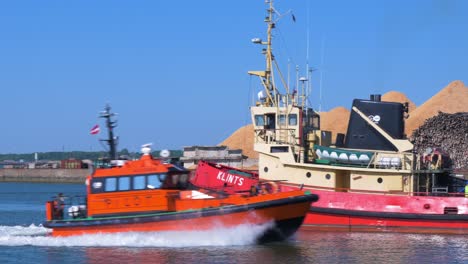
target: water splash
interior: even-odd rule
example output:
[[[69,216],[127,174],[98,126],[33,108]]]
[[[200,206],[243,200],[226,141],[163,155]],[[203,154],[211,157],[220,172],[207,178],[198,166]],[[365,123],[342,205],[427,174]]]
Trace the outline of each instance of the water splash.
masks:
[[[5,237],[16,236],[44,236],[50,233],[50,229],[45,228],[41,225],[37,226],[33,224],[30,224],[32,225],[26,227],[24,226],[0,226],[0,241],[2,241]],[[2,246],[4,244],[0,242]]]
[[[203,231],[178,231],[156,232],[147,232],[143,233],[137,232],[86,235],[67,237],[53,237],[48,234],[52,231],[41,226],[30,225],[29,227],[13,226],[0,226],[0,246],[35,246],[58,247],[188,247],[211,246],[234,246],[251,245],[256,243],[256,238],[268,229],[272,227],[273,223],[266,223],[268,224],[258,225],[246,224],[231,228],[215,227],[214,229]]]

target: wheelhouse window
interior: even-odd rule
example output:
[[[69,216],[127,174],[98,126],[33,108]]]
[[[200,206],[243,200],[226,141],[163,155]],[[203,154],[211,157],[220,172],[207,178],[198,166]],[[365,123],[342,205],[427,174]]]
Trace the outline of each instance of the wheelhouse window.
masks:
[[[255,126],[264,126],[265,124],[265,120],[263,115],[255,115]]]
[[[136,190],[141,190],[146,188],[145,181],[146,181],[146,177],[142,175],[143,176],[135,176],[133,179],[133,189]]]
[[[177,185],[179,181],[179,174],[175,174],[171,175],[172,182],[172,186],[175,186],[173,187],[177,186]]]
[[[162,187],[166,180],[167,174],[163,173],[161,174],[139,175],[133,175],[118,177],[98,178],[92,179],[91,184],[91,192],[94,193],[110,192],[121,191],[127,191],[159,189]],[[188,174],[181,174],[176,176],[176,181],[173,185],[171,180],[168,187],[172,188],[176,188],[186,186],[188,182]]]
[[[165,183],[164,189],[165,188],[174,189],[185,188],[187,187],[188,181],[188,175],[186,174],[180,174],[176,173],[174,174],[170,174],[169,178]]]
[[[164,182],[167,176],[167,174],[159,174],[158,177],[161,183]]]
[[[313,129],[319,130],[320,128],[320,116],[316,114],[314,114],[311,118],[311,125]]]
[[[314,110],[310,110],[310,112],[306,114],[305,112],[304,115],[304,123],[307,127],[318,130],[319,128],[320,130],[320,116],[317,114],[312,111]]]
[[[164,177],[164,179],[160,181],[161,175],[148,175],[148,183],[147,187],[150,189],[158,189],[162,186],[162,182],[163,182],[165,178],[165,176]],[[165,174],[161,174],[163,175],[166,175]]]
[[[116,186],[117,181],[116,178],[106,178],[105,181],[105,191],[108,192],[116,191],[117,187],[116,189],[117,185]]]
[[[93,193],[99,193],[104,191],[104,181],[100,179],[96,180],[93,180],[91,184],[91,189]]]
[[[286,115],[282,114],[281,114],[279,115],[278,116],[278,125],[282,126],[286,125]]]
[[[119,191],[123,191],[130,190],[130,177],[120,177],[118,183],[118,187]]]
[[[297,125],[297,114],[290,114],[288,117],[288,122],[290,126],[294,126]]]
[[[267,114],[266,116],[266,120],[265,129],[269,129],[273,130],[277,127],[275,126],[276,124],[276,120],[275,116],[277,115],[274,114]]]

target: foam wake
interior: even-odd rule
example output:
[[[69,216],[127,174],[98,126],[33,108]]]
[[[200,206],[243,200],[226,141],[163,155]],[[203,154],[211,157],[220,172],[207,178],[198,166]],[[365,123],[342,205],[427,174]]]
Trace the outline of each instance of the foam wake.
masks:
[[[50,230],[41,226],[32,225],[27,227],[15,226],[0,226],[0,246],[23,246],[27,245],[34,246],[61,247],[184,247],[217,246],[250,245],[256,243],[257,237],[271,227],[273,223],[268,223],[261,225],[256,225],[246,224],[231,228],[215,228],[211,230],[203,231],[178,231],[156,232],[148,232],[144,233],[136,232],[106,234],[86,235],[67,237],[53,237],[49,235]]]

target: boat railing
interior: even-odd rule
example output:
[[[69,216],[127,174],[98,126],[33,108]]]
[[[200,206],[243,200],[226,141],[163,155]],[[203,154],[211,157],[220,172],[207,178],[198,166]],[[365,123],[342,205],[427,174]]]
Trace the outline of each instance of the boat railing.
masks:
[[[385,169],[408,170],[412,169],[413,158],[413,154],[411,153],[386,152],[381,152],[377,151],[374,154],[367,167],[370,168]]]
[[[63,220],[79,218],[83,218],[87,216],[87,199],[85,195],[80,195],[66,196],[58,194],[59,195],[51,197],[51,201],[49,201],[51,208],[50,209],[52,213],[52,220]]]
[[[374,151],[350,149],[345,149],[315,145],[314,148],[314,154],[317,150],[315,148],[321,148],[325,149],[329,152],[341,152],[334,159],[331,155],[327,157],[317,157],[312,160],[318,160],[317,163],[324,164],[363,167],[386,170],[390,169],[397,170],[411,170],[413,161],[413,153],[404,153],[385,151]],[[284,144],[292,146],[298,146],[298,138],[295,137],[295,129],[285,128],[278,128],[272,129],[262,128],[260,129],[254,129],[255,135],[255,143],[274,144]],[[342,159],[341,155],[345,154],[355,155],[356,159],[352,160],[350,155],[346,156],[346,159]],[[360,159],[361,154],[369,157],[366,159]]]
[[[313,162],[315,163],[341,166],[358,167],[362,167],[370,169],[393,170],[411,170],[412,166],[412,153],[402,153],[386,151],[376,151],[353,149],[338,148],[315,145],[314,148],[314,152],[316,156]]]

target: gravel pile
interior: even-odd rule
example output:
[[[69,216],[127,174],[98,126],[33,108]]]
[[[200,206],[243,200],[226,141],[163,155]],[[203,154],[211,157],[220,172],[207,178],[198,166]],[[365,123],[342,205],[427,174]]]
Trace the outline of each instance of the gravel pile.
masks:
[[[468,112],[464,112],[449,114],[440,112],[435,116],[426,120],[423,125],[414,131],[411,137],[411,140],[417,153],[423,154],[427,148],[439,148],[449,155],[452,161],[452,164],[455,169],[468,169]]]

